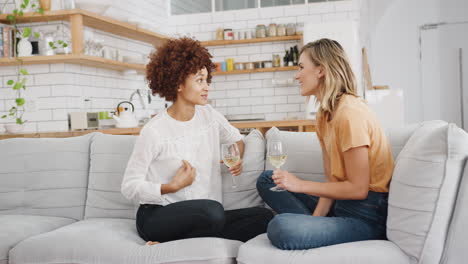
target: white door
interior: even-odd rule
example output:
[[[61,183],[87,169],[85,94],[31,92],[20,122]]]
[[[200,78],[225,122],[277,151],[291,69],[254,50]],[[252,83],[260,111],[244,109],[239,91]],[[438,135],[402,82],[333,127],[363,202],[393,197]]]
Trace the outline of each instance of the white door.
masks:
[[[461,22],[459,23],[452,23],[442,24],[435,26],[428,26],[421,29],[421,62],[420,66],[421,72],[421,96],[423,120],[429,120],[440,119],[448,122],[452,122],[467,130],[468,126],[468,33],[468,22]]]

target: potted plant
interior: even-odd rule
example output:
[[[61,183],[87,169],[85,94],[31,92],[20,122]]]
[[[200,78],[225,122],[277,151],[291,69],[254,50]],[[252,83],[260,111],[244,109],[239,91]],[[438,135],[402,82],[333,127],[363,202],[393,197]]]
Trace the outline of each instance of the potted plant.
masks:
[[[16,123],[4,125],[8,133],[19,133],[24,129],[24,125],[27,121],[23,119],[26,101],[23,96],[22,92],[26,89],[27,77],[28,73],[27,70],[21,67],[22,61],[18,56],[21,55],[28,51],[27,43],[22,46],[18,47],[16,41],[16,36],[13,40],[13,46],[17,48],[17,52],[20,48],[24,49],[22,54],[19,52],[15,59],[19,61],[20,66],[18,68],[16,75],[16,80],[11,79],[7,81],[7,85],[13,89],[15,93],[14,105],[9,109],[7,114],[2,115],[2,118],[13,118]],[[38,5],[28,0],[23,0],[18,8],[14,9],[12,14],[7,15],[7,18],[14,28],[15,32],[19,32],[22,39],[27,39],[32,32],[30,27],[26,27],[19,31],[17,25],[17,19],[19,16],[23,16],[25,10],[30,9],[37,13],[44,14],[43,9]],[[36,33],[35,33],[36,37],[40,36]],[[16,5],[16,1],[12,2]]]

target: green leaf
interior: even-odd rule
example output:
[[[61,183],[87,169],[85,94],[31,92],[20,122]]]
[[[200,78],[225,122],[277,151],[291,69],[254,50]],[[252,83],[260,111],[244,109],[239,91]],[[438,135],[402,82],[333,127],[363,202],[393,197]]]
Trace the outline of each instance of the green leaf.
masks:
[[[23,3],[27,6],[29,4],[29,0],[24,0]]]
[[[13,112],[8,115],[10,116],[14,116],[16,114]]]
[[[14,20],[15,22],[15,16],[13,15],[7,15],[7,20],[8,20],[13,23]]]
[[[28,38],[30,36],[31,32],[31,28],[27,27],[25,29],[24,27],[23,36],[24,38]]]
[[[26,85],[23,85],[22,89],[23,87],[23,90],[26,90]]]
[[[23,68],[24,69],[20,69],[20,73],[24,75],[28,75],[28,71],[27,70]]]
[[[39,8],[38,11],[40,14],[44,15],[44,11],[43,8]]]
[[[14,87],[13,85],[13,90],[17,90],[21,88],[23,85],[21,82],[16,82],[18,83],[15,83]]]
[[[17,118],[16,121],[16,123],[21,125],[22,124],[24,123],[21,118]]]
[[[4,115],[1,117],[2,119],[7,117],[7,115]]]
[[[36,7],[36,4],[32,4],[31,7],[34,8]]]
[[[27,8],[26,7],[26,5],[22,4],[19,6],[23,9]]]
[[[13,85],[14,81],[12,80],[8,80],[7,83],[7,85]]]
[[[34,32],[35,39],[36,38],[40,38],[40,33],[36,32]]]
[[[63,46],[64,48],[69,46],[67,45],[69,44],[64,43]]]
[[[17,105],[19,106],[23,106],[25,102],[25,99],[23,98],[18,98],[15,100]]]
[[[19,14],[19,16],[23,16],[24,12],[22,11],[20,11]]]
[[[49,46],[52,48],[56,48],[55,47],[53,42],[49,42]]]
[[[13,12],[13,14],[17,15],[18,13],[18,9],[14,9]]]

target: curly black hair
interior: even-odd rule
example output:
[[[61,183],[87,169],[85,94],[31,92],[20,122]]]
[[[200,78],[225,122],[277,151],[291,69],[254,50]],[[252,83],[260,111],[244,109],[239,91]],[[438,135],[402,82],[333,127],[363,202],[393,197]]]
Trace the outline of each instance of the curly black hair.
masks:
[[[177,98],[177,90],[180,84],[184,83],[189,74],[195,74],[206,66],[208,73],[207,82],[210,83],[212,78],[211,72],[215,69],[216,65],[211,60],[212,56],[205,47],[201,46],[200,42],[190,38],[184,37],[179,39],[172,39],[166,42],[150,55],[150,61],[146,67],[146,79],[149,83],[149,87],[152,91],[153,95],[157,94],[161,97],[165,98],[165,100],[174,102]]]

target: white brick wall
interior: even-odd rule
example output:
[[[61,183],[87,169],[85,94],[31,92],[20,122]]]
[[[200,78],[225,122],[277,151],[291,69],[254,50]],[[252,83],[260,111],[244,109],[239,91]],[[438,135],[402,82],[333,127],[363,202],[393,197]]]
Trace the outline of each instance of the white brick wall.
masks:
[[[49,65],[31,65],[26,67],[30,73],[27,89],[24,94],[26,99],[34,101],[36,110],[24,115],[28,122],[25,130],[29,132],[44,131],[63,131],[68,129],[67,112],[83,110],[85,97],[90,99],[91,108],[85,110],[92,111],[113,110],[120,101],[128,100],[133,90],[148,87],[142,76],[126,76],[116,71],[70,64],[51,64]],[[148,0],[118,1],[104,15],[126,18],[137,18],[143,22],[145,27],[150,25],[153,30],[173,36],[182,35],[189,35],[201,40],[212,40],[218,27],[251,32],[257,24],[309,22],[316,23],[347,20],[359,20],[359,0],[338,1],[297,5],[189,15],[167,16],[167,0],[154,1]],[[301,95],[298,86],[272,86],[272,79],[289,79],[294,77],[294,72],[264,73],[214,76],[209,96],[214,107],[223,114],[233,118],[263,118],[267,120],[279,120],[287,118],[304,118],[304,99]],[[273,54],[279,54],[282,58],[286,49],[299,43],[295,41],[209,47],[214,62],[224,61],[227,57],[239,62],[271,60]],[[148,55],[152,50],[151,45],[137,41],[127,39],[89,28],[84,35],[105,40],[104,45],[122,50],[123,55]],[[16,67],[0,67],[0,112],[10,109],[14,95],[6,85],[7,80],[16,74]],[[156,112],[164,107],[164,101],[156,96],[149,108]],[[53,30],[59,25],[69,27],[68,23],[56,22],[42,24],[37,28]],[[137,115],[144,112],[136,98],[134,102],[137,109]],[[0,123],[12,122],[12,120],[0,120]]]

